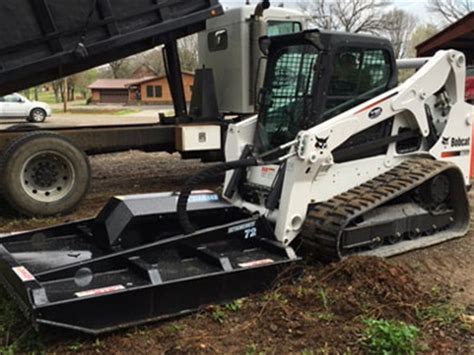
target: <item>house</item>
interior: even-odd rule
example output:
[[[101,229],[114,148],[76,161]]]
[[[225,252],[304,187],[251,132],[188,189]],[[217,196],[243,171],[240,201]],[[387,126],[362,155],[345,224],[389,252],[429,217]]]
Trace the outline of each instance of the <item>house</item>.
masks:
[[[429,57],[434,55],[438,50],[449,49],[455,49],[465,53],[467,65],[474,65],[474,12],[471,12],[457,22],[452,24],[435,35],[417,46],[416,48],[418,57]]]
[[[173,103],[168,81],[166,76],[151,76],[138,79],[100,79],[88,86],[92,93],[91,103],[98,104],[111,103],[129,105],[141,104],[146,105],[169,105]],[[194,74],[183,72],[183,82],[186,100],[189,103],[191,99],[194,80]]]

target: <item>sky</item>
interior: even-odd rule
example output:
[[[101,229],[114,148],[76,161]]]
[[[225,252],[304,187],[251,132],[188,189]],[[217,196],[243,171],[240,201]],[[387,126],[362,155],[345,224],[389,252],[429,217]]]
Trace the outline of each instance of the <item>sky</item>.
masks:
[[[392,0],[394,4],[398,7],[403,9],[415,15],[423,22],[424,22],[430,17],[426,10],[425,5],[429,0],[419,0],[415,1],[403,0]],[[245,4],[245,0],[221,0],[221,3],[227,6],[231,6],[233,7]],[[292,7],[297,7],[298,0],[287,0],[283,1],[287,6]],[[273,3],[277,4],[282,2],[282,0],[274,0]],[[251,0],[251,4],[256,4],[259,0]]]

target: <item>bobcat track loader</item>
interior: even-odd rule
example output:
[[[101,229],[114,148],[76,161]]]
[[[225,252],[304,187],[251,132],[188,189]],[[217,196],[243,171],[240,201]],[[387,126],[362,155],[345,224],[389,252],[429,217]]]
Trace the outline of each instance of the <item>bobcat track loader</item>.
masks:
[[[261,39],[261,47],[268,59],[264,87],[259,98],[259,114],[229,127],[226,144],[227,162],[209,167],[189,180],[180,193],[116,197],[109,202],[96,219],[25,233],[3,239],[0,248],[0,280],[34,324],[61,327],[95,334],[190,312],[212,303],[223,303],[269,288],[283,269],[303,259],[333,261],[356,254],[390,256],[463,236],[468,231],[470,210],[465,187],[469,184],[472,106],[464,102],[465,57],[457,51],[440,51],[432,58],[414,61],[422,67],[403,84],[397,86],[397,65],[389,41],[375,37],[312,30],[297,34]],[[209,192],[192,190],[208,177],[223,172],[227,173],[222,196]]]

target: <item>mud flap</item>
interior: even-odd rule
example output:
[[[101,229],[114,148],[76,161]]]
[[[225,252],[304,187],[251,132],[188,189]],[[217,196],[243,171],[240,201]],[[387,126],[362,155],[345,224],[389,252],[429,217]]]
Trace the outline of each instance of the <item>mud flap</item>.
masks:
[[[212,193],[194,194],[190,200],[190,214],[199,231],[189,235],[180,234],[175,213],[176,196],[168,194],[134,196],[112,199],[96,219],[17,235],[3,239],[0,248],[0,281],[36,326],[47,325],[96,334],[193,312],[206,305],[225,303],[269,288],[284,268],[298,260],[293,250],[278,243],[264,220],[247,215],[229,205]]]

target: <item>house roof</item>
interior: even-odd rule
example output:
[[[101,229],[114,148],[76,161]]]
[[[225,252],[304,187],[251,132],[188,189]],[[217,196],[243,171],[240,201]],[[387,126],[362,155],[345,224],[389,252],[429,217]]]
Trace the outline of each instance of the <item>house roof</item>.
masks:
[[[420,44],[416,47],[418,56],[432,56],[437,50],[444,49],[456,49],[464,52],[469,57],[474,55],[474,12],[471,12],[459,21],[454,23],[432,37]]]
[[[132,83],[138,79],[99,79],[89,86],[89,89],[126,89],[129,87],[130,83]]]
[[[99,79],[89,86],[89,89],[127,89],[131,86],[138,85],[149,82],[149,81],[158,80],[166,78],[166,74],[161,76],[151,76],[145,77],[138,79]],[[183,75],[189,75],[194,76],[194,74],[190,72],[184,72],[183,70]]]

